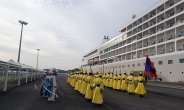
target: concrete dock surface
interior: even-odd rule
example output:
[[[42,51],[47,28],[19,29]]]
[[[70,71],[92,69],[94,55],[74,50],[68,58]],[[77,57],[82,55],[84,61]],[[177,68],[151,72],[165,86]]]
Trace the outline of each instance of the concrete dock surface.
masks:
[[[50,102],[45,98],[40,96],[39,92],[36,90],[34,86],[35,84],[40,85],[40,81],[38,80],[31,82],[30,82],[19,87],[14,88],[8,91],[0,93],[0,110],[175,110],[173,109],[179,110],[183,110],[184,102],[184,90],[182,89],[173,88],[158,86],[153,86],[148,84],[146,87],[147,93],[144,97],[139,97],[139,95],[130,95],[121,91],[114,90],[109,88],[105,88],[103,95],[104,101],[103,105],[97,105],[93,104],[82,96],[79,92],[74,90],[66,81],[67,77],[67,75],[62,74],[57,76],[57,82],[58,86],[57,93],[59,97],[60,98],[55,98],[56,102]]]

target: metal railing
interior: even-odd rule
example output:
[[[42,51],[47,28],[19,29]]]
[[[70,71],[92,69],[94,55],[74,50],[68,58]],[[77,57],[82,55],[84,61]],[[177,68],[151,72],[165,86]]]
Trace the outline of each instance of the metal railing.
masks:
[[[21,85],[37,79],[44,75],[44,72],[42,71],[37,71],[39,70],[36,71],[30,68],[29,70],[24,68],[22,68],[22,66],[9,63],[1,61],[0,62],[0,92],[9,90],[10,89]]]

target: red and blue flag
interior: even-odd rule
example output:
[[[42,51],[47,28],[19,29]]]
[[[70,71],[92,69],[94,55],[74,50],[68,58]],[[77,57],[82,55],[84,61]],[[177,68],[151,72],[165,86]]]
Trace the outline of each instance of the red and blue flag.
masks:
[[[146,61],[144,74],[149,75],[155,78],[156,81],[158,78],[156,72],[156,70],[153,64],[147,54],[146,57]]]

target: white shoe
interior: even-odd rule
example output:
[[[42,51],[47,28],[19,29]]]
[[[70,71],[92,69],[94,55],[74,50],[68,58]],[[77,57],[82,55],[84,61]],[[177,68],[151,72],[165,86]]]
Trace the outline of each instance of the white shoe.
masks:
[[[48,98],[48,101],[53,101],[54,102],[56,100],[49,100]]]

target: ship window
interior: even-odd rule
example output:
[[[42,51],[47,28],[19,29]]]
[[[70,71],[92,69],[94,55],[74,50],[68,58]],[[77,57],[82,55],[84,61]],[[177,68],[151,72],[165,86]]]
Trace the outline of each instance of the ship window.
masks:
[[[183,59],[179,59],[180,64],[181,63],[184,63],[184,57]]]
[[[127,66],[130,67],[130,65]]]
[[[132,64],[132,67],[135,67],[135,64]]]
[[[168,64],[173,64],[173,60],[168,60]]]
[[[161,61],[159,61],[158,64],[161,65],[164,63]]]
[[[140,63],[138,63],[138,66],[140,66]]]
[[[121,66],[118,67],[121,68]]]
[[[125,65],[122,65],[122,69],[124,66]]]

